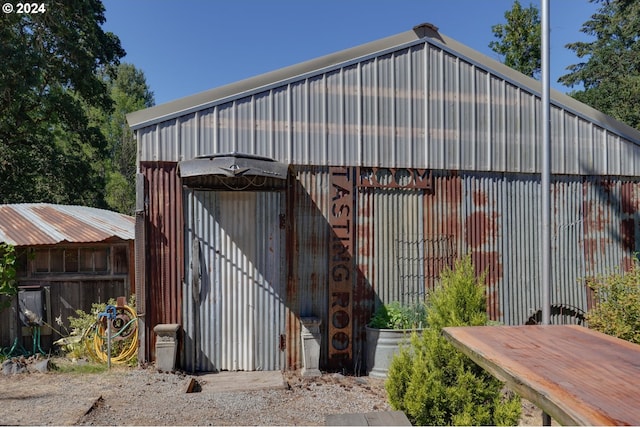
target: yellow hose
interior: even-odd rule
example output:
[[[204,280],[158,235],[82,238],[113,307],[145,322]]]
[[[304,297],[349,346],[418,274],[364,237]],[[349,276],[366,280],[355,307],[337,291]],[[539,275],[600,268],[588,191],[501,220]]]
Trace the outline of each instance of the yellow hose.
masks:
[[[113,340],[112,336],[112,346],[111,363],[116,364],[124,364],[129,362],[136,356],[138,344],[137,317],[134,309],[126,305],[117,309],[125,312],[131,320],[122,329],[129,328],[133,328],[130,332],[127,330],[129,337],[124,340],[120,341],[125,343],[121,348],[117,349],[114,355]],[[101,321],[97,321],[88,331],[84,339],[86,348],[89,354],[94,360],[105,363],[109,361],[105,343],[107,332],[106,326]]]

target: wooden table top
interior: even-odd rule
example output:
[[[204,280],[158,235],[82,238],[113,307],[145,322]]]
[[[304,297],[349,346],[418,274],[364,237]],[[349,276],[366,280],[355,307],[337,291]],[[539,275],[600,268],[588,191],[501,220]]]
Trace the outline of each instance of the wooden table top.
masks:
[[[448,327],[443,329],[444,336],[456,347],[489,372],[506,383],[508,387],[533,403],[563,425],[640,425],[640,346],[581,326],[573,325],[533,325],[529,326],[502,326]]]

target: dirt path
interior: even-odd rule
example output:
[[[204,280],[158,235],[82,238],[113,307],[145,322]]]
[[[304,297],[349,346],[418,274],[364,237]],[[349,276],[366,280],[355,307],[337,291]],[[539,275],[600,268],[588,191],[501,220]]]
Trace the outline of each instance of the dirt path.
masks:
[[[361,413],[390,410],[386,397],[383,379],[326,374],[316,379],[304,379],[292,372],[282,374],[282,383],[272,383],[265,389],[246,391],[230,391],[222,388],[222,376],[211,375],[197,376],[156,372],[153,368],[143,369],[114,368],[109,372],[97,374],[29,373],[0,376],[0,424],[17,425],[324,425],[326,414]],[[541,425],[540,411],[525,401],[520,425]],[[242,385],[242,373],[226,373],[225,383]],[[193,378],[200,387],[198,392],[186,393],[187,386]]]

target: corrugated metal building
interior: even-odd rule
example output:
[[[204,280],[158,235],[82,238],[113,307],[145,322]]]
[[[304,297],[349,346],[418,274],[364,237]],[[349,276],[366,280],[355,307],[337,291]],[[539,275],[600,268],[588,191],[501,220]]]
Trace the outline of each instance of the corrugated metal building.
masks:
[[[522,324],[535,319],[541,304],[539,276],[540,146],[540,84],[439,33],[433,25],[423,24],[410,31],[134,113],[127,117],[138,139],[139,171],[137,233],[146,245],[139,245],[137,290],[146,300],[143,358],[153,359],[153,325],[178,322],[183,328],[181,367],[191,370],[272,370],[301,367],[300,318],[313,315],[322,318],[321,368],[349,367],[360,373],[364,360],[364,326],[376,305],[394,300],[409,301],[422,297],[435,283],[442,269],[461,254],[471,253],[477,269],[486,270],[490,317],[507,324]],[[552,322],[570,322],[590,305],[584,278],[629,265],[640,244],[640,185],[640,132],[558,92],[552,91],[552,161],[553,257]]]
[[[25,324],[24,311],[28,308],[42,320],[40,347],[45,351],[51,349],[53,341],[61,337],[58,332],[65,334],[69,329],[68,316],[76,316],[76,309],[90,313],[92,304],[103,302],[122,296],[129,297],[133,288],[134,273],[130,269],[134,260],[134,218],[114,212],[83,206],[74,206],[40,203],[0,205],[0,242],[16,246],[16,272],[19,291],[17,300],[12,300],[9,308],[0,312],[0,346],[8,350],[17,344],[28,351],[33,351],[32,329]],[[56,317],[61,321],[61,326],[55,322]]]

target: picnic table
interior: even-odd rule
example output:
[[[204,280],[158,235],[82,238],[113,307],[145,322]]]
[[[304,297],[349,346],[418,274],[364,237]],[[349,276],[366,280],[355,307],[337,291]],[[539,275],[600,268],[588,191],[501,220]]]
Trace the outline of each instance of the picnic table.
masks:
[[[498,326],[448,327],[443,329],[444,336],[457,348],[521,396],[530,401],[562,425],[640,425],[640,346],[578,325],[533,325],[529,326]]]

